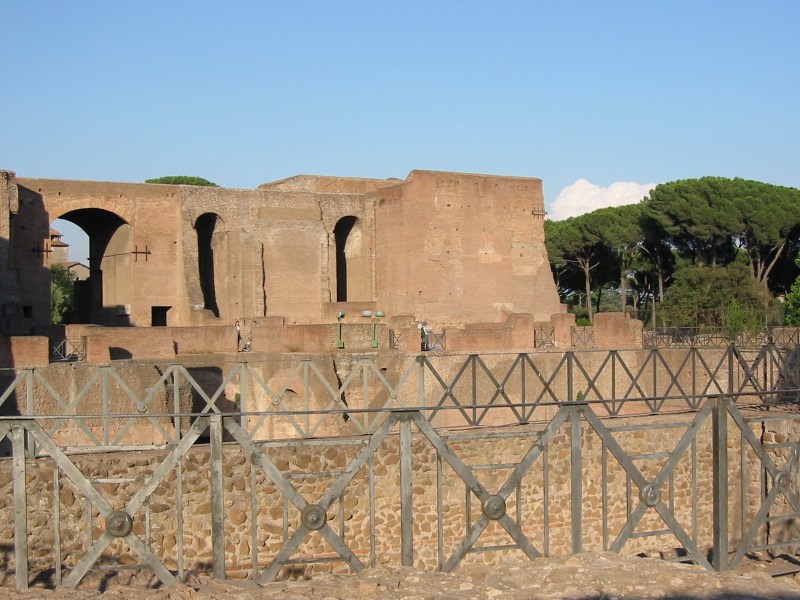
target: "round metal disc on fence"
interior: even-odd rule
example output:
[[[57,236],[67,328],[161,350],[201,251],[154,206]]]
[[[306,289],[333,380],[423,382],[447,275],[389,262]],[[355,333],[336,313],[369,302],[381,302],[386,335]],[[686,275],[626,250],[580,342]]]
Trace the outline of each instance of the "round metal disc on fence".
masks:
[[[106,519],[106,531],[114,537],[125,537],[131,532],[133,524],[133,520],[127,512],[118,510],[109,513]]]
[[[642,501],[645,505],[649,507],[653,507],[660,502],[660,491],[657,487],[651,484],[643,488],[640,496]]]
[[[775,480],[775,485],[779,490],[780,492],[785,493],[791,489],[791,476],[787,473],[780,473]]]
[[[491,520],[497,520],[503,517],[506,513],[506,504],[503,498],[497,495],[488,497],[483,505],[482,510],[484,515]]]
[[[326,510],[321,505],[314,504],[306,507],[302,512],[301,517],[302,523],[308,530],[313,531],[319,530],[326,524],[327,518]]]

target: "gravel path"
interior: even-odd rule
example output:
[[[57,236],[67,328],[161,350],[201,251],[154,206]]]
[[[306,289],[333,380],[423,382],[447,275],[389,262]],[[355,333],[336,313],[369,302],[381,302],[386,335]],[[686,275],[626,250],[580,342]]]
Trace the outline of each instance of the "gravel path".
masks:
[[[610,553],[587,553],[569,557],[509,563],[502,567],[464,567],[451,574],[419,571],[411,568],[378,567],[353,575],[318,575],[309,580],[276,582],[260,587],[249,581],[218,581],[201,578],[175,589],[156,590],[139,587],[112,587],[102,595],[103,600],[213,600],[241,600],[279,598],[283,600],[440,599],[463,600],[485,598],[510,599],[654,599],[658,598],[715,600],[759,598],[773,600],[800,599],[800,576],[770,577],[766,563],[755,563],[742,570],[720,574],[711,573],[700,567],[670,563],[657,559],[625,557]],[[54,600],[73,600],[98,597],[98,590],[49,590],[36,588],[23,592],[0,588],[0,600],[31,598],[50,598]]]

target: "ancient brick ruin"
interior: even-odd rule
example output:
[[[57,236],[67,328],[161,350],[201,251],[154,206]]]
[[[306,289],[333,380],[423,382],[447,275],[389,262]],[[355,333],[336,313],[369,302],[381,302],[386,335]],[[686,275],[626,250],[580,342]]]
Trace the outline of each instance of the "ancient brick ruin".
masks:
[[[255,351],[326,351],[347,347],[354,350],[386,346],[391,330],[395,349],[419,351],[418,324],[425,319],[434,332],[447,331],[452,350],[532,348],[535,328],[550,326],[555,343],[563,346],[573,320],[560,303],[545,252],[543,187],[539,179],[422,171],[414,171],[403,181],[301,175],[248,190],[207,187],[16,178],[14,172],[0,171],[0,284],[3,294],[0,332],[6,336],[46,334],[50,321],[50,224],[58,218],[74,222],[88,234],[90,242],[89,279],[78,283],[76,321],[65,335],[94,337],[94,359],[108,361],[109,345],[99,338],[110,326],[126,358],[163,358],[171,354],[237,351],[232,331],[237,319]],[[612,337],[625,343],[629,331],[614,331]],[[15,340],[18,356],[23,345],[32,340]]]

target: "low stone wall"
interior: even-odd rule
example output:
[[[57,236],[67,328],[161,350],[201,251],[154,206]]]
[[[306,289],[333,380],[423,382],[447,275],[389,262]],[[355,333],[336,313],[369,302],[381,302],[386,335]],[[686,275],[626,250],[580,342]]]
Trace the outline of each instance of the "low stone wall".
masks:
[[[229,577],[251,576],[254,558],[262,571],[298,527],[300,516],[262,469],[251,464],[250,455],[234,442],[224,445],[223,473],[224,491],[225,566]],[[181,521],[184,568],[207,572],[212,564],[210,450],[206,445],[191,448],[134,518],[134,534],[149,539],[152,551],[172,570],[179,568],[179,525]],[[376,564],[401,564],[400,481],[400,446],[397,434],[385,438],[368,465],[362,467],[327,513],[328,523],[366,566],[373,551]],[[430,570],[454,553],[469,529],[481,516],[480,502],[468,493],[463,482],[424,436],[413,428],[412,465],[414,566]],[[63,473],[57,473],[50,458],[27,461],[28,537],[31,570],[52,568],[58,559],[53,553],[60,539],[60,560],[66,568],[73,567],[106,529],[98,512]],[[572,552],[571,476],[572,443],[569,424],[562,427],[507,500],[507,513],[544,555],[563,556]],[[581,439],[582,464],[581,485],[582,550],[609,549],[639,503],[639,491],[588,424],[583,421]],[[711,422],[709,418],[661,490],[661,500],[702,552],[712,545],[712,467]],[[364,446],[366,438],[337,439],[267,444],[262,450],[307,501],[316,503]],[[441,433],[448,445],[492,494],[499,490],[517,464],[534,445],[545,424]],[[616,440],[649,482],[655,479],[694,415],[605,419]],[[70,456],[72,461],[114,508],[121,510],[169,453],[165,450]],[[744,452],[750,468],[741,471],[741,437],[729,419],[728,455],[729,465],[730,540],[732,549],[743,534],[737,518],[742,511],[750,520],[759,509],[760,471],[754,452]],[[635,531],[663,531],[655,536],[633,536],[621,550],[627,555],[643,552],[676,555],[681,546],[654,509],[647,509]],[[7,573],[13,570],[14,521],[11,461],[3,458],[0,462],[0,545]],[[796,439],[799,431],[797,420],[784,422],[752,423],[753,430],[770,441]],[[337,556],[319,532],[312,532],[296,551],[297,559]],[[116,541],[100,556],[99,565],[130,564],[139,560],[123,541]],[[501,564],[510,555],[523,556],[517,549],[469,553],[461,564]],[[513,543],[499,523],[492,520],[475,547]],[[346,565],[335,562],[297,568],[309,573],[324,570],[347,571]],[[441,530],[442,558],[437,550]],[[486,465],[502,465],[489,471]]]
[[[375,350],[415,353],[420,351],[420,333],[414,318],[408,315],[386,320],[377,318],[361,316],[360,308],[374,308],[372,303],[330,303],[326,308],[325,318],[329,321],[336,319],[335,308],[347,305],[349,311],[340,323],[300,324],[284,324],[281,318],[241,318],[241,345],[250,340],[251,351],[263,353],[330,353],[371,352]],[[123,327],[104,327],[93,325],[67,325],[62,335],[68,338],[86,340],[86,364],[105,364],[113,360],[169,360],[190,355],[227,354],[233,359],[237,351],[237,338],[234,324],[220,326],[153,327],[149,328]],[[457,327],[442,328],[435,323],[430,323],[435,334],[445,333],[445,350],[449,352],[534,352],[534,332],[538,326],[554,327],[555,351],[571,350],[570,331],[574,323],[574,314],[555,314],[548,323],[536,323],[531,315],[511,314],[503,323],[472,323]],[[642,324],[619,313],[598,313],[593,330],[595,348],[640,348],[642,343]],[[47,364],[49,360],[49,346],[46,338],[11,337],[0,341],[0,367],[27,367]],[[398,335],[401,341],[395,348],[390,348],[390,328]]]
[[[42,366],[49,364],[49,345],[47,337],[37,336],[23,336],[6,337],[0,336],[0,368],[12,367],[15,365],[23,364],[31,366]]]

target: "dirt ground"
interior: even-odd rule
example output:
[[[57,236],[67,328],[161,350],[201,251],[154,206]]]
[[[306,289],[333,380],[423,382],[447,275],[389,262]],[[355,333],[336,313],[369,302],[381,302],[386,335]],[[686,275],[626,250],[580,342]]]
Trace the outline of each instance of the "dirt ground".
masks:
[[[463,567],[450,574],[399,567],[378,567],[350,575],[323,575],[271,583],[261,587],[250,581],[217,581],[210,578],[191,576],[187,583],[175,588],[147,589],[153,577],[146,573],[129,573],[124,577],[129,585],[120,585],[122,577],[84,580],[78,590],[33,588],[19,592],[7,587],[0,589],[0,600],[18,600],[32,598],[47,598],[55,600],[75,600],[102,596],[103,600],[223,600],[247,600],[278,598],[284,600],[439,599],[463,600],[484,598],[511,599],[659,599],[741,599],[800,600],[800,575],[773,576],[769,573],[777,568],[774,563],[754,561],[737,570],[719,574],[710,572],[701,567],[668,562],[654,558],[625,557],[610,553],[587,553],[564,558],[541,558],[534,561],[510,562],[501,567]]]

